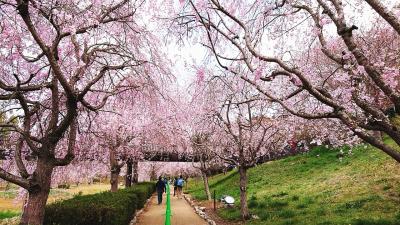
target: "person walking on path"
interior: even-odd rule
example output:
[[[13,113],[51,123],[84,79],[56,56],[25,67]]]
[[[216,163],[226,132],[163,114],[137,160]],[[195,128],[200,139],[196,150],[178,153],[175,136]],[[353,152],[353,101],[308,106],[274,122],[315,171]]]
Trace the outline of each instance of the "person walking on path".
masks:
[[[176,176],[174,179],[174,192],[173,196],[175,196],[177,191],[177,183],[178,179]]]
[[[164,181],[163,181],[161,176],[160,176],[157,183],[156,184],[156,189],[158,197],[158,204],[159,206],[162,202],[163,193],[165,192],[166,188]]]
[[[177,192],[178,198],[181,198],[182,194],[183,184],[184,186],[184,180],[182,176],[182,174],[177,181]]]
[[[165,186],[168,184],[168,180],[166,176],[165,175],[163,179]]]

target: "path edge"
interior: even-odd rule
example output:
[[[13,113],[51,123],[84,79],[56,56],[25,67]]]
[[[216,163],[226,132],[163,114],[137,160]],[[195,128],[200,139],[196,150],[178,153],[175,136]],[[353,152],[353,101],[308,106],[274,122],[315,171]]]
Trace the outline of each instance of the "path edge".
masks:
[[[193,200],[192,202],[191,198],[186,194],[183,195],[184,198],[193,209],[195,210],[196,214],[197,214],[203,219],[210,225],[217,225],[215,221],[211,219],[211,217],[206,214],[204,210],[205,210],[205,207],[199,207]]]
[[[153,195],[148,199],[147,199],[145,204],[143,208],[137,211],[136,210],[133,218],[130,222],[129,225],[135,225],[137,221],[137,219],[143,212],[145,208],[147,208],[150,203],[150,202],[154,195]]]

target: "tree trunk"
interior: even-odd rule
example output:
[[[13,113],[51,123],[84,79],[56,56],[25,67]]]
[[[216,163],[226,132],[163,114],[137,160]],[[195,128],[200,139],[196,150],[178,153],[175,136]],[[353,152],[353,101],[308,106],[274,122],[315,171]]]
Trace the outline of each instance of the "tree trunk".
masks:
[[[207,198],[209,201],[212,200],[210,191],[209,186],[208,178],[207,173],[206,173],[202,171],[201,174],[202,172],[202,177],[204,185],[205,195],[206,193]]]
[[[243,220],[248,220],[250,217],[247,202],[247,185],[248,181],[247,174],[247,168],[246,168],[242,166],[239,167],[240,185],[240,208],[241,216]]]
[[[117,160],[116,159],[115,151],[114,148],[110,148],[110,161],[111,175],[110,180],[111,188],[111,192],[116,192],[118,189],[119,176],[122,165],[119,165]]]
[[[127,168],[125,180],[125,187],[131,187],[132,183],[132,179],[133,163],[132,159],[128,159],[127,162]]]
[[[132,182],[133,184],[137,184],[138,182],[138,162],[139,161],[135,160],[133,162],[133,173]]]
[[[150,169],[150,180],[152,181],[156,181],[157,179],[157,174],[156,167],[155,163],[152,163]]]
[[[116,192],[118,189],[118,185],[119,171],[121,170],[117,169],[112,169],[111,172],[110,185],[111,183],[111,192]]]
[[[382,132],[380,131],[373,131],[373,135],[377,140],[382,141],[383,141],[383,139]]]
[[[20,225],[38,225],[43,224],[45,210],[45,206],[47,201],[50,190],[51,184],[51,177],[54,167],[50,165],[43,159],[38,159],[37,166],[32,179],[35,185],[28,191],[28,199],[26,204],[25,204],[21,218]]]

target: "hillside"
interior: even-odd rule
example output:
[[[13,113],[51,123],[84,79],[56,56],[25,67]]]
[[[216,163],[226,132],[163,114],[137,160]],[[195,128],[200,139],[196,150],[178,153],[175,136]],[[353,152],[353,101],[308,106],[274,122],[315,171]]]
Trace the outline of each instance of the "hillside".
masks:
[[[355,224],[362,225],[375,224],[379,225],[392,224],[400,224],[400,165],[376,149],[365,144],[352,149],[352,154],[347,154],[348,149],[343,149],[346,155],[341,161],[336,157],[340,149],[329,149],[322,147],[315,148],[311,152],[263,164],[249,170],[249,183],[248,192],[249,206],[252,213],[260,217],[260,219],[250,221],[245,224],[321,224]],[[235,170],[225,175],[221,174],[210,178],[210,190],[216,190],[217,198],[223,194],[234,196],[237,202],[239,198],[239,176]],[[188,181],[188,191],[197,199],[205,199],[200,179]],[[238,208],[231,209],[220,209],[217,214],[228,220],[237,220],[240,214]]]

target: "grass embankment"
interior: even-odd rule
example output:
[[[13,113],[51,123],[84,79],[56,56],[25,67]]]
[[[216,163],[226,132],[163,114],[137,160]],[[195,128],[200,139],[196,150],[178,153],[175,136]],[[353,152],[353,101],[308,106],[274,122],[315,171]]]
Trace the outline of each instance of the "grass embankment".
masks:
[[[375,148],[364,145],[352,149],[352,155],[347,155],[340,161],[337,157],[339,149],[332,150],[321,147],[316,148],[310,152],[303,155],[299,155],[263,164],[249,170],[248,202],[251,212],[261,218],[249,221],[248,224],[318,224],[322,225],[335,224],[351,224],[366,225],[371,224],[382,225],[389,224],[400,225],[400,164],[396,162]],[[225,175],[220,174],[209,179],[211,191],[216,190],[217,198],[223,194],[234,196],[237,201],[234,209],[219,209],[218,214],[228,220],[237,220],[240,216],[238,207],[239,191],[238,187],[239,179],[238,171],[233,171]],[[188,190],[196,199],[205,199],[202,182],[198,180],[191,180],[188,184]],[[349,149],[344,149],[346,154]]]
[[[78,185],[80,186],[72,185],[69,189],[65,189],[55,188],[51,189],[48,201],[48,204],[52,203],[59,200],[67,199],[71,198],[76,195],[87,195],[109,190],[110,186],[109,184],[99,183],[100,184],[84,185]],[[12,184],[6,191],[4,186],[0,190],[0,220],[13,217],[20,215],[22,206],[22,201],[15,199],[18,194],[18,187]]]

